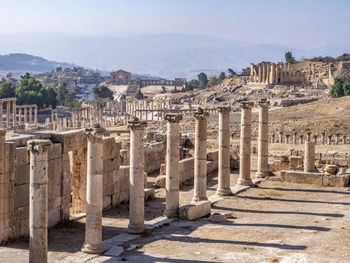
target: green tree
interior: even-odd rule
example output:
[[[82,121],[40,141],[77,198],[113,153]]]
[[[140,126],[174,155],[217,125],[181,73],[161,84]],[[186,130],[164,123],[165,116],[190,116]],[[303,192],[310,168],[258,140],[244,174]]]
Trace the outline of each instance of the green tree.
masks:
[[[242,73],[241,74],[246,76],[250,75],[251,71],[251,68],[249,67],[242,69]]]
[[[203,72],[202,71],[199,75],[198,73],[198,80],[200,84],[200,88],[202,89],[206,88],[206,87],[208,83],[208,79],[207,75]]]
[[[11,81],[6,81],[5,78],[3,82],[2,80],[0,83],[0,98],[6,98],[15,97],[15,87]]]
[[[350,82],[345,81],[343,84],[343,88],[344,94],[345,96],[349,96],[350,94]]]
[[[285,53],[285,59],[286,63],[289,63],[293,64],[297,62],[293,56],[291,51],[289,51]]]
[[[221,82],[226,78],[225,72],[221,72],[218,78],[218,81]]]
[[[338,98],[344,96],[344,91],[343,87],[344,81],[342,79],[338,78],[336,78],[334,83],[331,88],[331,97],[336,98]]]
[[[113,95],[113,91],[108,88],[109,87],[103,86],[97,86],[93,88],[93,92],[95,100],[96,99],[103,98],[107,98],[112,100],[114,99]]]
[[[24,105],[35,104],[40,108],[47,107],[56,107],[57,103],[56,95],[57,95],[53,87],[44,87],[41,82],[37,80],[33,77],[31,77],[29,73],[24,74],[26,75],[21,76],[20,82],[16,85],[15,90],[15,95],[17,99],[17,103],[20,105]]]
[[[187,86],[187,90],[192,90],[200,88],[200,84],[199,80],[195,79],[193,79],[189,82],[188,82]]]
[[[208,86],[211,87],[217,85],[219,82],[219,80],[215,75],[211,77],[208,83]]]
[[[66,82],[63,82],[59,84],[56,88],[57,96],[57,100],[59,105],[64,105],[65,101],[65,99],[68,93],[67,84]]]
[[[235,76],[236,74],[236,73],[233,69],[229,68],[228,67],[228,71],[231,77]]]

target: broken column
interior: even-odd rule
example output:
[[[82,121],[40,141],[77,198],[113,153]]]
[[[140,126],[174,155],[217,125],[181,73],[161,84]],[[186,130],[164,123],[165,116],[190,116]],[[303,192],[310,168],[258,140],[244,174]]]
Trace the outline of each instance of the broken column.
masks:
[[[275,143],[275,134],[273,133],[271,137],[271,143]]]
[[[86,217],[85,240],[84,244],[81,250],[83,252],[91,254],[99,254],[103,252],[102,237],[102,220],[103,198],[103,136],[107,134],[105,129],[101,128],[100,124],[96,123],[93,127],[85,130],[85,134],[87,135],[87,173],[86,196]]]
[[[128,127],[130,128],[130,187],[129,212],[129,219],[128,232],[133,233],[142,233],[144,230],[144,130],[147,125],[147,121],[141,121],[136,117],[132,117],[128,123]]]
[[[300,138],[300,144],[303,144],[303,135],[301,133]]]
[[[48,224],[48,151],[52,146],[51,140],[31,140],[27,142],[27,148],[30,152],[30,187],[29,194],[29,229],[30,233],[29,246],[29,263],[47,263],[48,239],[48,234],[47,230]]]
[[[207,200],[206,190],[207,182],[207,118],[209,117],[209,113],[205,112],[202,108],[198,108],[198,110],[193,114],[196,119],[195,134],[195,142],[194,179],[194,194],[191,202],[196,202],[204,200]]]
[[[281,144],[283,141],[283,133],[281,130],[279,133],[279,143]]]
[[[307,141],[310,142],[311,140],[311,132],[309,131],[307,131]]]
[[[332,141],[332,134],[331,134],[327,136],[327,144],[330,145],[331,145]]]
[[[166,200],[165,215],[168,217],[178,217],[179,209],[179,163],[180,155],[179,157],[180,134],[180,120],[182,120],[182,115],[178,114],[166,114],[165,119],[167,122],[167,141],[166,164]]]
[[[288,134],[286,134],[285,137],[286,137],[285,142],[285,144],[289,144],[289,139],[290,135]]]
[[[297,145],[297,133],[295,130],[293,133],[293,144],[296,145]]]
[[[259,124],[258,145],[258,166],[256,176],[258,178],[263,178],[267,176],[268,174],[268,126],[269,118],[268,113],[270,103],[264,99],[259,102]]]
[[[304,172],[314,172],[315,170],[315,146],[314,142],[308,141],[306,141],[305,144],[305,149],[304,166]]]
[[[230,185],[230,115],[231,107],[227,106],[218,107],[219,115],[219,145],[218,168],[218,187],[215,194],[222,195],[227,195],[231,194]]]
[[[242,111],[241,116],[241,124],[240,147],[240,171],[239,178],[237,184],[240,185],[252,185],[252,181],[250,177],[250,161],[251,139],[251,118],[252,120],[251,114],[253,103],[249,102],[245,102],[241,104]]]
[[[346,144],[346,135],[343,135],[343,144]]]
[[[314,143],[316,146],[318,137],[317,135],[313,135]]]
[[[336,143],[337,145],[340,144],[340,135],[338,132],[336,135]]]

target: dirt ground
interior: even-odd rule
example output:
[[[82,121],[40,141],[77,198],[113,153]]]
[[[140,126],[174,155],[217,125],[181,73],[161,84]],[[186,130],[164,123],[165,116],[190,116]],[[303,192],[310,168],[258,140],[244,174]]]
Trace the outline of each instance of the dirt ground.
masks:
[[[112,258],[100,257],[88,262],[178,262],[184,263],[193,262],[272,262],[292,263],[317,262],[350,262],[350,253],[348,246],[350,239],[350,220],[349,199],[350,191],[346,188],[336,188],[318,187],[311,185],[294,184],[269,181],[264,181],[258,187],[249,189],[237,196],[227,197],[213,206],[212,212],[232,212],[234,217],[223,222],[210,222],[207,217],[192,222],[177,220],[130,243],[138,245],[138,249],[131,252],[125,252],[118,258]],[[75,252],[79,251],[83,244],[84,238],[84,218],[76,222],[69,222],[58,226],[49,231],[49,262],[55,262]],[[128,217],[128,205],[122,205],[103,213],[103,240],[127,231]],[[0,262],[13,263],[28,262],[28,239],[22,239],[11,242],[0,250]],[[147,221],[162,215],[165,204],[165,192],[162,190],[156,193],[156,199],[147,202],[145,208],[145,215]],[[181,204],[188,204],[192,196],[193,182],[189,182],[181,188],[180,199]],[[214,194],[217,182],[217,175],[213,174],[208,181],[208,196]],[[231,185],[234,185],[238,177],[237,173],[231,173]]]

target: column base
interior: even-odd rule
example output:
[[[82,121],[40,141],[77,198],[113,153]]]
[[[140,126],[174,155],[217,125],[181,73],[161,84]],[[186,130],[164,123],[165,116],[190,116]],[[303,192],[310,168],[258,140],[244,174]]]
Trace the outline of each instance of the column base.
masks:
[[[200,201],[205,201],[209,199],[206,197],[200,197],[194,196],[191,201],[192,205],[194,203],[196,203]]]
[[[130,225],[129,223],[128,228],[128,233],[133,234],[139,234],[144,232],[145,230],[145,226],[143,225]]]
[[[255,177],[258,178],[264,178],[268,176],[269,176],[269,172],[264,172],[258,171],[257,173],[256,171]]]
[[[168,217],[169,218],[178,218],[179,216],[179,209],[175,209],[173,210],[165,210],[164,212],[164,216]]]
[[[104,251],[103,245],[101,244],[93,244],[95,245],[84,243],[83,247],[82,247],[81,251],[88,254],[102,254]]]
[[[216,191],[216,195],[223,196],[227,196],[232,195],[231,189],[229,188],[225,188],[219,189],[219,187]]]
[[[246,179],[240,178],[237,183],[237,185],[252,186],[253,184],[252,180],[250,178]]]

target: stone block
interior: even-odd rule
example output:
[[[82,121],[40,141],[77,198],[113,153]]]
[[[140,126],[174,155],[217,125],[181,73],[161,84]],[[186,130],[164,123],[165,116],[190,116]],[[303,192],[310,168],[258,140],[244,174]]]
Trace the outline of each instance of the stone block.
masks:
[[[119,143],[116,142],[114,137],[103,138],[103,159],[105,160],[109,159],[113,159],[117,157],[119,157],[120,147],[121,143],[117,142]]]
[[[331,176],[324,175],[323,178],[323,186],[338,187],[344,187],[348,185],[349,183],[349,181],[350,175],[344,175],[340,176],[330,175]]]
[[[14,187],[14,209],[16,209],[20,207],[29,206],[29,184],[23,184]]]
[[[87,139],[86,135],[83,134],[83,130],[76,130],[72,131],[68,131],[52,133],[51,139],[53,143],[61,143],[62,145],[62,152],[65,153],[87,147]]]
[[[179,209],[179,215],[180,219],[189,220],[194,220],[207,215],[211,213],[211,205],[210,201],[200,201],[192,204],[181,206]]]
[[[158,177],[157,175],[155,182],[155,186],[159,187],[160,188],[165,188],[166,182],[166,175],[159,175]]]
[[[16,148],[15,155],[15,166],[21,166],[29,164],[29,150],[28,152],[27,147],[19,147],[21,148]]]
[[[52,145],[51,151],[50,149],[48,152],[48,160],[56,159],[60,159],[62,154],[62,145],[59,143],[55,143],[53,144]]]
[[[14,180],[15,186],[17,186],[23,184],[29,184],[30,177],[29,164],[24,164],[26,165],[20,165],[22,166],[15,167]]]
[[[321,173],[306,172],[298,171],[290,171],[282,170],[284,171],[280,171],[280,175],[282,182],[301,183],[309,184],[322,185],[323,178],[323,174]]]

